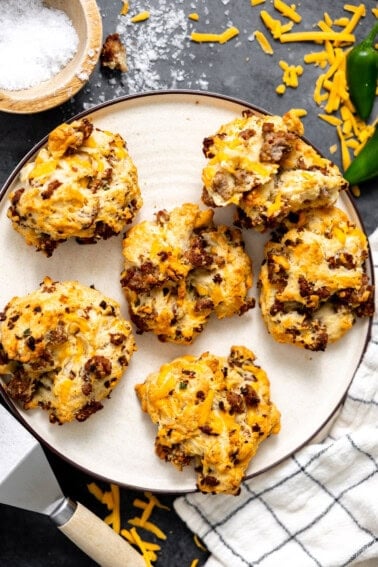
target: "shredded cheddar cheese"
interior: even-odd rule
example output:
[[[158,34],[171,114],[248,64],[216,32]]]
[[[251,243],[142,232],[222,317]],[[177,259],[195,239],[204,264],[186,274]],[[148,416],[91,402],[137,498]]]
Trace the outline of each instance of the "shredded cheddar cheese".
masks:
[[[333,40],[329,39],[320,42],[324,47],[323,51],[307,53],[304,58],[305,64],[312,64],[320,66],[325,71],[316,80],[313,97],[316,104],[323,107],[324,112],[319,114],[319,118],[330,125],[335,127],[340,149],[342,165],[345,170],[351,162],[352,158],[357,155],[371,135],[373,130],[373,125],[368,125],[358,118],[349,97],[346,79],[346,57],[348,50],[348,46],[343,50],[340,39],[334,38]],[[342,34],[351,34],[360,20],[364,16],[366,11],[363,3],[358,6],[345,4],[344,9],[352,14],[351,18],[345,17],[336,18],[332,21],[328,15],[324,13],[324,19],[317,23],[324,34],[336,33],[333,26],[338,26],[343,28]],[[356,197],[359,193],[358,188],[351,187],[352,192]],[[334,144],[330,148],[330,152],[334,154],[337,149]]]
[[[354,31],[359,22],[362,17],[365,17],[366,13],[366,9],[364,4],[360,4],[359,6],[344,4],[344,10],[351,12],[353,14],[346,26],[345,25],[344,32],[346,33],[350,33]]]
[[[341,126],[336,126],[336,130],[339,138],[341,151],[341,155],[343,167],[345,169],[350,165],[351,161],[351,159],[349,153],[348,148],[346,144],[345,138],[340,127]]]
[[[359,197],[361,193],[360,189],[359,187],[355,185],[356,186],[352,186],[351,189],[352,192],[355,197]]]
[[[193,538],[195,543],[197,547],[203,551],[207,552],[207,549],[203,544],[197,535],[198,534],[194,534]]]
[[[324,114],[318,114],[318,117],[325,121],[326,122],[334,126],[338,126],[342,124],[342,120],[341,119],[336,117],[336,116]]]
[[[152,533],[157,537],[162,540],[166,540],[167,538],[166,534],[155,524],[149,521],[145,521],[140,518],[136,518],[136,517],[129,520],[127,522],[133,526],[143,528]]]
[[[143,493],[148,500],[148,501],[153,503],[157,508],[162,509],[168,511],[171,509],[167,506],[162,504],[161,503],[156,496],[149,491],[147,491]],[[138,501],[139,503],[139,500],[135,500],[135,506],[138,507],[136,503]],[[144,509],[145,504],[144,502],[144,506],[141,507]],[[151,511],[152,513],[152,508]]]
[[[282,24],[280,20],[273,18],[267,11],[263,10],[260,12],[260,16],[264,24],[267,29],[271,34],[274,39],[280,39],[283,34],[285,34],[291,30],[294,24],[292,21],[286,24]]]
[[[320,29],[321,30],[325,32],[330,32],[332,31],[331,27],[332,23],[330,22],[329,18],[326,17],[326,14],[324,14],[324,20],[320,20],[317,24],[317,25]]]
[[[336,19],[333,21],[333,24],[341,27],[345,28],[345,27],[349,22],[349,18],[345,17],[341,17]]]
[[[324,52],[311,52],[305,55],[304,58],[304,62],[307,64],[313,64],[322,68],[325,68],[327,64],[329,57],[327,51],[322,51]]]
[[[142,540],[134,527],[130,529],[130,532],[133,538],[135,543],[141,552],[145,560],[146,564],[147,567],[152,567],[151,558],[151,551],[146,544],[146,542]],[[155,555],[154,553],[153,558]]]
[[[281,0],[274,0],[273,4],[275,9],[280,12],[283,16],[287,17],[295,23],[300,23],[302,19],[302,18],[298,12],[296,11],[296,7],[293,5],[291,6],[287,4]]]
[[[111,488],[110,491],[102,491],[96,483],[93,482],[87,486],[90,493],[98,500],[107,507],[108,510],[113,510],[115,505],[114,496],[117,490],[117,487]]]
[[[161,546],[145,540],[142,540],[135,527],[132,527],[130,530],[124,529],[121,530],[121,535],[130,543],[135,545],[139,550],[142,554],[146,562],[146,565],[151,565],[151,561],[156,561],[158,557],[156,551],[161,551]]]
[[[194,559],[191,563],[190,567],[197,567],[197,566],[199,562],[199,560],[198,559]]]
[[[274,51],[271,45],[266,37],[263,32],[262,32],[258,30],[254,32],[254,36],[259,44],[262,50],[267,54],[273,55]]]
[[[282,80],[283,84],[289,87],[297,88],[299,83],[297,78],[303,74],[303,67],[299,65],[295,66],[296,65],[289,65],[285,60],[280,60],[279,65],[283,71],[283,75]]]
[[[137,23],[142,22],[146,20],[150,17],[150,12],[146,10],[144,11],[142,11],[132,17],[130,21],[133,23]]]
[[[111,511],[111,512],[104,520],[107,524],[113,527],[114,531],[120,534],[120,503],[119,486],[112,484],[110,486],[110,491],[102,491],[96,483],[92,482],[87,487],[90,493],[98,500],[102,503],[106,505],[107,509]]]
[[[280,38],[281,43],[298,42],[310,41],[313,42],[322,42],[327,40],[334,41],[345,44],[349,44],[354,43],[355,39],[354,35],[345,31],[338,32],[332,31],[300,31],[302,32],[286,33],[281,35]]]
[[[292,108],[290,112],[299,118],[301,118],[307,115],[307,110],[303,108]]]
[[[152,542],[148,542],[144,540],[143,544],[145,551],[144,558],[150,561],[156,561],[158,557],[157,556],[156,551],[161,551],[161,546]],[[139,535],[136,529],[132,527],[132,531],[127,529],[123,528],[120,533],[122,537],[123,537],[130,543],[140,548],[134,534]]]
[[[134,500],[133,505],[143,511],[141,517],[137,517],[131,518],[128,522],[132,526],[129,531],[121,526],[120,501],[120,494],[119,487],[114,484],[110,484],[110,490],[104,492],[94,481],[86,486],[90,493],[99,501],[107,507],[111,512],[104,520],[112,528],[140,551],[146,563],[146,566],[152,567],[152,562],[158,559],[157,553],[161,548],[161,545],[143,540],[136,529],[138,527],[150,532],[160,539],[164,540],[168,537],[157,525],[150,520],[151,515],[155,507],[165,510],[171,510],[168,506],[161,504],[157,497],[150,492],[144,492],[147,502],[138,498]]]
[[[332,19],[326,11],[324,14],[324,21],[328,27],[328,28],[332,28],[333,24],[333,20]]]
[[[87,485],[87,487],[89,492],[99,501],[103,503],[103,497],[104,493],[103,492],[98,485],[94,482],[93,482]]]
[[[197,21],[199,20],[199,14],[194,12],[193,12],[189,14],[188,17],[190,20]]]
[[[232,26],[225,30],[221,33],[213,33],[191,32],[190,39],[195,42],[200,43],[206,42],[211,43],[218,43],[222,44],[225,43],[239,34],[239,30],[236,27]]]
[[[129,10],[129,4],[128,0],[123,0],[123,4],[121,9],[120,11],[120,15],[127,15],[127,14]]]
[[[347,50],[356,42],[354,33],[361,20],[367,13],[366,3],[354,4],[346,2],[342,6],[344,14],[331,14],[325,11],[321,19],[313,24],[313,30],[292,31],[294,24],[298,24],[303,20],[298,5],[284,0],[271,0],[274,10],[289,21],[285,22],[275,17],[268,10],[261,9],[259,13],[262,23],[273,39],[283,44],[306,42],[315,46],[304,55],[304,64],[317,66],[323,71],[314,82],[313,101],[322,108],[319,118],[336,129],[343,167],[345,168],[351,161],[351,156],[356,156],[371,134],[371,127],[358,119],[350,99],[346,80],[345,63]],[[279,64],[283,72],[282,81],[274,89],[278,96],[283,96],[288,88],[298,88],[299,78],[304,72],[302,65],[288,63],[281,60]],[[229,28],[224,32],[217,34],[192,32],[191,41],[224,43],[240,32],[234,28]],[[252,33],[262,51],[270,55],[274,55],[274,46],[263,31],[258,29]],[[250,0],[250,5],[254,7],[266,4],[265,0]],[[374,17],[378,19],[378,8],[373,6],[370,10]],[[335,143],[329,147],[332,154],[336,152]]]

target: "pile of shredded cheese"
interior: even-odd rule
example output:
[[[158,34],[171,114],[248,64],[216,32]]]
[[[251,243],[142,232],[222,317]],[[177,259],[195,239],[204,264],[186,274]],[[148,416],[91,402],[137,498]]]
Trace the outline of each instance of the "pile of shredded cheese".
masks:
[[[256,40],[263,52],[269,55],[274,55],[274,42],[285,44],[292,44],[296,42],[306,42],[314,45],[317,49],[312,49],[305,55],[303,63],[291,64],[281,59],[278,64],[282,70],[282,82],[275,87],[276,94],[283,96],[288,88],[299,88],[300,78],[305,71],[305,66],[311,64],[319,67],[324,71],[318,78],[314,86],[313,100],[322,110],[318,117],[336,128],[340,146],[342,166],[345,170],[373,133],[375,124],[367,124],[358,117],[350,100],[346,80],[345,64],[347,52],[357,40],[354,33],[359,21],[366,16],[366,7],[363,3],[356,5],[344,3],[343,12],[339,17],[332,19],[326,11],[322,19],[315,24],[311,30],[297,30],[297,26],[303,21],[296,4],[289,4],[282,0],[272,0],[272,5],[278,17],[274,17],[266,10],[261,8],[266,0],[250,0],[251,7],[260,7],[259,15],[265,30],[256,29],[251,36]],[[240,33],[238,27],[230,26],[223,31],[215,33],[192,31],[189,37],[194,43],[226,43]],[[189,13],[187,18],[198,23],[200,19],[199,13]],[[373,15],[378,19],[378,8],[371,8]],[[334,153],[339,149],[335,144],[330,147],[330,152]],[[359,188],[352,188],[355,195],[359,195]],[[301,116],[305,115],[307,111],[301,110]]]
[[[146,500],[138,498],[134,499],[133,506],[141,511],[141,515],[130,518],[126,521],[132,527],[128,529],[121,527],[120,491],[118,486],[114,484],[110,484],[110,489],[104,492],[94,481],[87,486],[90,493],[100,502],[105,505],[110,512],[104,519],[105,523],[129,542],[141,553],[145,561],[147,567],[152,567],[153,563],[158,558],[157,552],[161,550],[161,546],[156,543],[144,540],[137,529],[141,529],[151,533],[158,539],[163,540],[167,539],[166,534],[150,519],[155,508],[159,508],[170,512],[170,508],[162,504],[155,495],[148,491],[143,493]],[[196,535],[194,541],[199,549],[207,551]],[[199,559],[194,559],[191,563],[190,567],[195,567],[198,563]]]
[[[276,62],[282,71],[281,82],[274,87],[277,95],[282,96],[290,89],[300,88],[301,78],[306,72],[306,66],[313,65],[322,71],[315,82],[312,95],[314,101],[319,107],[319,118],[335,128],[339,142],[330,146],[330,153],[334,154],[339,151],[344,171],[374,132],[374,124],[367,124],[358,118],[350,100],[346,81],[345,66],[346,54],[356,41],[355,31],[358,24],[366,16],[367,8],[363,2],[357,5],[346,3],[339,6],[340,14],[332,18],[326,11],[321,19],[308,30],[310,22],[306,22],[308,29],[302,29],[303,19],[300,13],[300,4],[288,3],[283,0],[250,0],[251,10],[257,10],[261,25],[251,35],[263,52],[271,58],[275,52],[275,43],[292,45],[298,42],[307,42],[309,49],[303,60],[299,60],[293,63],[293,51],[287,54],[290,62],[281,58]],[[232,24],[222,30],[213,32],[203,31],[201,13],[178,11],[175,17],[151,8],[151,12],[143,9],[135,9],[132,0],[120,0],[120,16],[128,16],[127,21],[135,26],[148,25],[148,36],[143,30],[132,33],[134,43],[139,36],[141,49],[135,50],[135,44],[127,50],[134,59],[134,66],[139,75],[137,75],[138,84],[133,85],[131,75],[129,87],[131,91],[148,90],[161,87],[155,72],[145,73],[147,66],[159,57],[166,58],[170,44],[179,46],[180,52],[184,47],[184,38],[187,34],[183,20],[183,16],[194,24],[194,30],[189,33],[189,40],[195,43],[225,44],[240,35],[240,30]],[[157,38],[158,22],[163,18],[166,23],[167,29],[165,42]],[[172,87],[184,80],[183,71],[171,71],[176,76]],[[372,15],[378,19],[378,8],[370,8]],[[206,91],[207,85],[200,81],[198,86]],[[359,188],[352,188],[354,194],[358,194]],[[178,52],[173,54],[173,60],[178,59]],[[148,62],[144,59],[147,50]],[[120,32],[125,31],[120,24]],[[208,14],[205,7],[203,14]],[[302,109],[302,116],[307,112]]]
[[[279,19],[274,18],[265,10],[260,11],[261,21],[274,40],[282,43],[305,42],[313,43],[316,47],[304,56],[304,64],[319,66],[323,71],[316,80],[313,93],[313,100],[324,111],[318,114],[319,118],[336,128],[340,146],[342,166],[345,171],[352,161],[375,131],[375,124],[367,124],[358,117],[349,96],[346,78],[346,55],[356,41],[354,33],[356,27],[362,18],[366,16],[366,7],[362,3],[357,6],[347,3],[343,5],[344,14],[333,20],[326,11],[322,19],[315,24],[318,29],[310,31],[292,31],[294,25],[301,23],[301,17],[294,4],[289,5],[281,0],[273,0],[273,6],[280,15],[286,17],[289,21],[284,23]],[[279,65],[283,71],[282,83],[276,86],[276,94],[283,95],[288,87],[295,88],[299,87],[299,78],[305,70],[301,64],[289,65],[286,61],[280,60]],[[263,32],[255,32],[255,37],[265,53],[273,54],[274,50]],[[265,0],[251,0],[252,7],[263,4]],[[336,144],[330,147],[330,153],[335,153],[338,148]],[[372,8],[373,15],[378,19],[378,8]],[[351,189],[355,195],[359,195],[358,186]]]

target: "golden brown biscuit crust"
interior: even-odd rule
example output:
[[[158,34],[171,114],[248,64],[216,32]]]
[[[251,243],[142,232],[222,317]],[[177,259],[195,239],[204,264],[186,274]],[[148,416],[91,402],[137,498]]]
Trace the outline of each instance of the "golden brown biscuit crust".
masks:
[[[22,235],[28,244],[34,246],[50,257],[58,244],[74,237],[81,243],[93,243],[100,239],[106,239],[121,232],[127,224],[131,222],[142,204],[136,168],[127,151],[126,143],[121,136],[95,127],[89,119],[84,118],[68,124],[62,124],[50,133],[46,147],[42,148],[34,160],[24,166],[20,173],[20,186],[10,194],[11,205],[8,210],[8,216],[12,222],[14,229]]]
[[[46,276],[39,289],[23,297],[14,297],[0,315],[0,373],[6,384],[5,388],[10,397],[22,402],[25,409],[40,407],[49,411],[50,421],[62,424],[75,419],[82,422],[102,407],[101,401],[108,396],[120,380],[136,348],[130,323],[121,317],[118,304],[98,291],[74,281],[54,282]]]
[[[244,313],[253,306],[254,302],[247,294],[252,284],[252,271],[251,262],[244,249],[241,233],[239,229],[213,224],[213,210],[200,210],[196,204],[187,203],[170,211],[158,211],[155,221],[145,221],[131,228],[126,235],[123,244],[125,267],[121,276],[121,283],[129,305],[130,316],[140,332],[153,331],[161,340],[189,345],[202,330],[213,312],[220,318]]]
[[[203,201],[209,206],[225,206],[234,203],[238,208],[236,225],[261,231],[277,226],[291,212],[306,208],[331,205],[336,201],[339,191],[346,188],[347,184],[336,165],[319,155],[317,151],[302,139],[303,125],[294,112],[289,112],[282,116],[258,116],[249,111],[245,111],[242,116],[220,127],[216,134],[205,139],[203,143],[203,153],[209,160],[202,173],[203,187]]]
[[[193,461],[198,477],[198,489],[203,492],[237,494],[249,463],[263,440],[280,431],[280,413],[270,399],[270,385],[266,374],[256,363],[254,353],[242,346],[233,346],[228,357],[218,357],[207,352],[199,356],[183,356],[163,365],[158,372],[149,375],[144,383],[135,387],[143,409],[158,427],[155,445],[156,453],[160,458],[172,463],[180,470]]]
[[[369,283],[365,265],[368,254],[368,244],[364,233],[352,223],[344,212],[335,207],[302,211],[296,218],[286,222],[286,228],[276,234],[265,246],[264,259],[259,278],[261,312],[270,333],[278,342],[289,343],[314,351],[324,350],[328,344],[337,341],[351,328],[357,317],[372,316],[374,309],[373,288]]]

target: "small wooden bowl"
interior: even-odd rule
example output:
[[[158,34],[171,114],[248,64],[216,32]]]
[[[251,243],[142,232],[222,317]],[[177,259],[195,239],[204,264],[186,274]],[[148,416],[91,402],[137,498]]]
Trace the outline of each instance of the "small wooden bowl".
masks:
[[[0,111],[23,114],[39,112],[56,106],[68,100],[80,90],[88,80],[99,58],[102,45],[102,21],[98,6],[95,0],[45,0],[45,5],[64,11],[70,19],[78,35],[79,41],[78,49],[72,60],[57,74],[50,79],[30,88],[12,91],[0,89]]]

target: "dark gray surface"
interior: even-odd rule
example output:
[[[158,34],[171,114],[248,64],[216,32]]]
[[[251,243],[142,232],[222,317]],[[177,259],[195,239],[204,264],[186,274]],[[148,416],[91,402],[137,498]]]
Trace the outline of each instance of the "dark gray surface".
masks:
[[[270,112],[281,114],[293,107],[307,108],[308,115],[303,119],[306,137],[326,155],[340,165],[339,154],[331,155],[328,148],[337,141],[334,128],[321,121],[317,115],[322,111],[312,100],[315,79],[322,70],[307,65],[297,90],[290,89],[280,98],[273,89],[281,82],[282,72],[277,63],[281,58],[292,64],[303,64],[303,54],[310,50],[310,46],[305,44],[281,45],[274,43],[275,53],[272,57],[262,53],[256,42],[249,40],[254,29],[264,29],[259,18],[259,9],[264,8],[273,13],[270,2],[259,8],[251,8],[249,0],[194,0],[190,3],[182,0],[130,1],[132,14],[153,5],[158,6],[160,22],[153,21],[126,27],[125,20],[118,16],[121,6],[121,0],[99,0],[105,36],[119,29],[128,49],[129,72],[124,75],[102,71],[97,67],[87,86],[71,100],[58,108],[34,115],[13,115],[0,112],[0,187],[17,164],[31,148],[55,126],[98,103],[136,92],[161,89],[188,89],[205,90],[239,98]],[[44,517],[0,505],[0,567],[48,567],[89,566],[93,564]],[[157,567],[186,567],[196,557],[202,566],[207,556],[194,545],[192,534],[173,512],[158,511],[153,518],[168,535],[156,563]],[[105,514],[104,508],[88,493],[86,484],[94,480],[53,456],[49,455],[56,473],[65,491],[101,516]],[[369,235],[377,225],[378,191],[375,182],[361,187],[362,195],[354,201]],[[323,0],[302,3],[299,8],[304,20],[297,28],[310,30],[326,10],[332,17],[343,15],[342,4]],[[240,36],[223,45],[193,44],[188,37],[191,30],[219,32],[232,24],[240,28]],[[139,513],[131,504],[138,493],[124,489],[122,495],[123,526],[128,528],[127,519]],[[370,12],[358,28],[357,35],[362,38],[375,20]],[[200,22],[189,22],[187,14],[196,10],[200,16]],[[172,507],[173,495],[159,495],[160,500]],[[370,11],[374,3],[370,1],[365,3]]]

